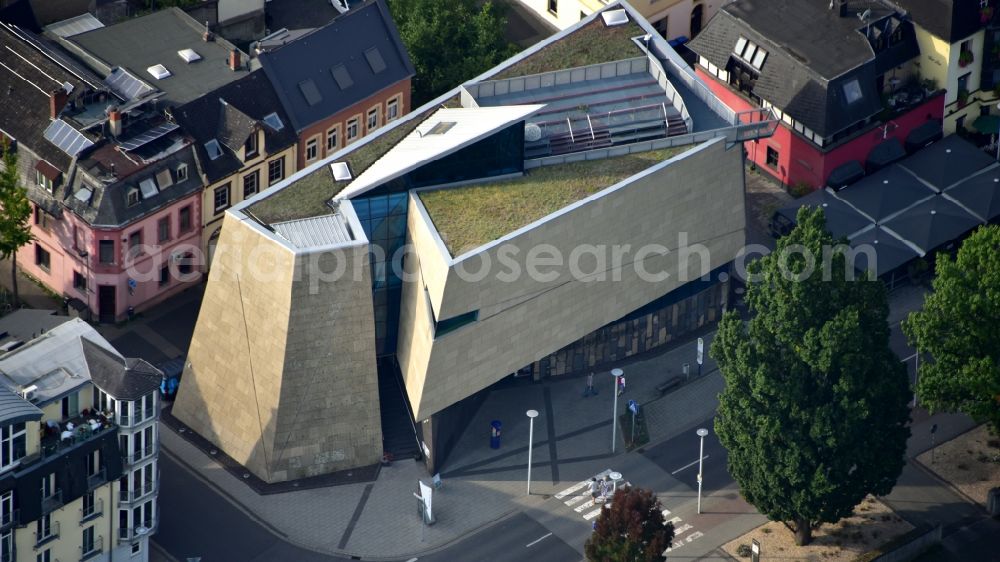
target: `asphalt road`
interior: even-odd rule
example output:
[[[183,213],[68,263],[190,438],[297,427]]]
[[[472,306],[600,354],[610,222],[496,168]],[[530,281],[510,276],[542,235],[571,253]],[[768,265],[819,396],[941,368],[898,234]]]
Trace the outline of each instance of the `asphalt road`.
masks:
[[[693,490],[697,490],[699,439],[695,432],[696,428],[707,428],[709,432],[704,441],[704,455],[702,459],[703,483],[703,494],[707,495],[730,485],[734,482],[727,470],[727,452],[720,443],[714,431],[713,418],[709,418],[685,432],[667,441],[646,448],[642,454],[662,468],[665,472],[689,487]]]
[[[160,525],[153,541],[177,560],[200,557],[201,562],[259,562],[270,561],[324,562],[350,559],[322,555],[296,547],[277,537],[272,532],[240,510],[164,451],[159,458],[161,469],[161,486],[158,498],[160,509]]]
[[[527,560],[536,560],[550,562],[577,562],[580,558],[580,554],[539,522],[525,513],[518,513],[494,525],[467,537],[440,552],[420,557],[419,562],[440,562],[473,561],[496,562],[521,562]]]

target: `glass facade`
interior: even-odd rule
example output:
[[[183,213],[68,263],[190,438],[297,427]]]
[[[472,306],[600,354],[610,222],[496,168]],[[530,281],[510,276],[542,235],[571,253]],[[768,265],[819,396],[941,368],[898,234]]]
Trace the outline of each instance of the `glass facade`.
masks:
[[[427,164],[373,189],[360,198],[351,201],[369,241],[377,356],[394,355],[397,341],[401,290],[402,254],[400,250],[405,243],[408,199],[407,194],[410,189],[523,172],[524,124],[520,122],[443,158]]]

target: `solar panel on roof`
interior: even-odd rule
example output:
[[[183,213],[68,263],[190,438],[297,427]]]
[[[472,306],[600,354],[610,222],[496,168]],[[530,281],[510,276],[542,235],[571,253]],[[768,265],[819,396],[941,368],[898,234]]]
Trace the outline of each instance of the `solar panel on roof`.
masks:
[[[164,123],[146,131],[121,143],[120,146],[124,151],[131,151],[141,147],[153,141],[158,139],[171,132],[178,129],[178,125],[173,123]]]
[[[93,145],[94,143],[67,123],[60,119],[55,119],[44,131],[43,136],[68,155],[74,157],[83,150]]]
[[[335,66],[330,70],[334,78],[341,90],[345,90],[354,84],[353,80],[349,72],[343,64],[340,64]]]
[[[155,181],[152,177],[140,181],[140,189],[142,193],[144,199],[148,199],[157,195],[158,191]]]
[[[113,90],[116,94],[129,101],[137,99],[148,93],[153,91],[153,88],[140,80],[122,68],[114,68],[111,73],[104,81],[107,86]]]
[[[298,83],[298,86],[305,99],[310,106],[315,105],[321,101],[322,97],[319,92],[318,89],[312,79],[308,79]]]
[[[387,66],[378,48],[376,47],[372,47],[365,50],[364,54],[369,65],[374,73],[377,74],[385,70]]]

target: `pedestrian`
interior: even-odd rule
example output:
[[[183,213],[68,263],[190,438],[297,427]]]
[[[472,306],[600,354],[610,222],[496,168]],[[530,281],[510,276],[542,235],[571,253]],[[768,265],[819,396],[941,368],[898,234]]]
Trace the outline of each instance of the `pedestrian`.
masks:
[[[618,395],[621,396],[625,391],[625,377],[626,376],[622,375],[618,377]]]
[[[611,490],[611,483],[610,476],[606,475],[600,484],[601,488],[601,495],[606,502]]]
[[[598,393],[594,387],[593,377],[594,377],[593,373],[589,373],[587,377],[587,385],[584,393],[584,397],[591,395],[595,395]]]
[[[596,478],[592,477],[590,485],[590,493],[592,500],[596,503],[597,498],[599,495],[599,484]]]

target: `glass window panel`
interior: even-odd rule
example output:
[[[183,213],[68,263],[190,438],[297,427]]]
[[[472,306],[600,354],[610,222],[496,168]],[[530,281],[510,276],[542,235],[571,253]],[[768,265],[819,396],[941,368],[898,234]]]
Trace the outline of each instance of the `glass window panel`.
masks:
[[[390,212],[392,214],[405,214],[407,210],[407,193],[401,193],[399,194],[393,194],[389,196]]]
[[[388,211],[388,200],[386,196],[377,196],[369,199],[371,209],[370,213],[372,217],[384,217]]]

